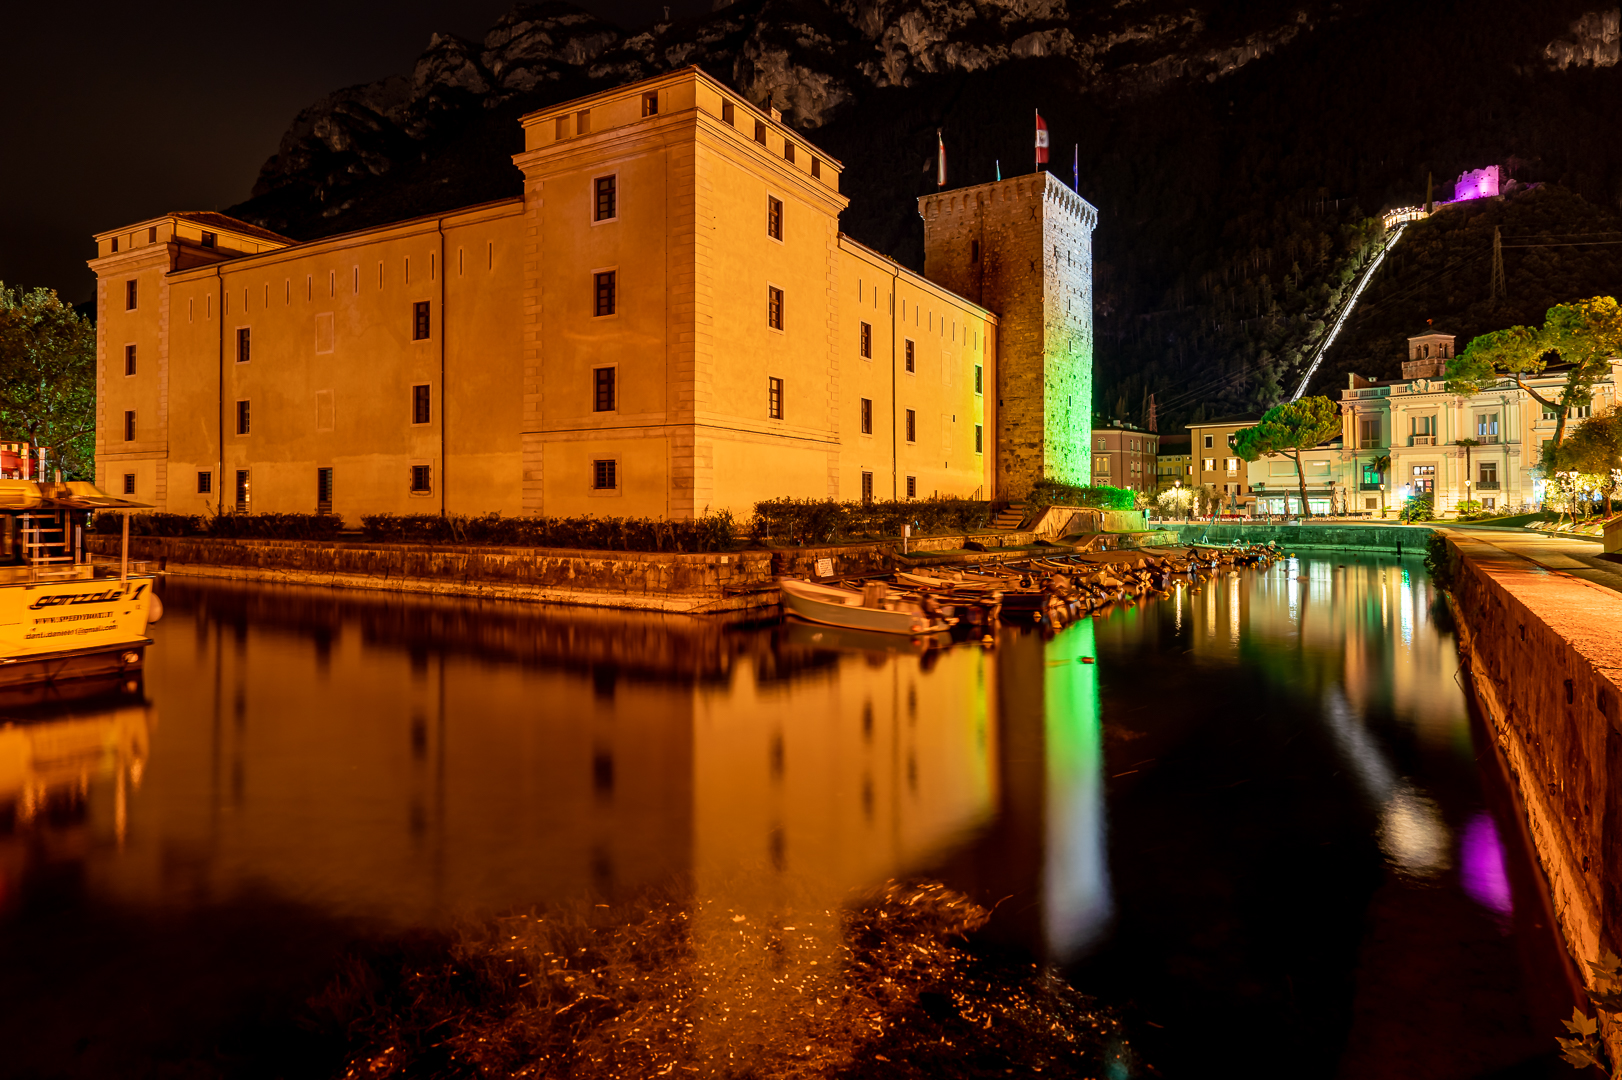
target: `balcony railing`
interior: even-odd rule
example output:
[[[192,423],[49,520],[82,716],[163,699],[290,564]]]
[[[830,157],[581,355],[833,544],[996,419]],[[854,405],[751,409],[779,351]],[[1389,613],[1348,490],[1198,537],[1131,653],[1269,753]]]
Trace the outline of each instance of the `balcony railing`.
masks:
[[[1478,434],[1476,437],[1477,442],[1482,445],[1492,445],[1499,443],[1499,436],[1495,434]]]
[[[1436,444],[1436,436],[1432,435],[1416,435],[1411,436],[1411,446],[1432,446]]]
[[[1383,485],[1377,482],[1364,482],[1360,484],[1360,491],[1377,491],[1381,490]]]
[[[1484,480],[1477,482],[1474,486],[1476,491],[1496,491],[1500,490],[1500,483],[1496,480]]]

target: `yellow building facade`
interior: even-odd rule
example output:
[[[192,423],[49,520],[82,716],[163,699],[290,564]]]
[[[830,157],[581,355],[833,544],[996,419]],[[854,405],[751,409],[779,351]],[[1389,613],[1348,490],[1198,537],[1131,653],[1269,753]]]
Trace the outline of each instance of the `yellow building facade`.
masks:
[[[745,514],[759,498],[995,497],[998,453],[998,315],[840,234],[840,166],[777,119],[693,68],[526,115],[522,197],[300,244],[216,213],[173,213],[98,235],[98,482],[174,513],[252,512],[419,513],[688,517],[716,508]]]

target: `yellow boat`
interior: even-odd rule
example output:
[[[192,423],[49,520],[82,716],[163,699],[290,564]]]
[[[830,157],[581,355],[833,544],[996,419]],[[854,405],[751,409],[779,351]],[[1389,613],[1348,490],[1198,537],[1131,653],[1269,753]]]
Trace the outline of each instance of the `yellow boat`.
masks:
[[[161,603],[154,594],[155,576],[128,571],[128,512],[148,506],[108,495],[88,482],[46,483],[9,479],[0,481],[0,690],[120,675],[134,676],[143,665],[149,623],[161,618]],[[95,567],[85,550],[84,537],[91,513],[118,512],[123,518],[121,559],[116,567]]]

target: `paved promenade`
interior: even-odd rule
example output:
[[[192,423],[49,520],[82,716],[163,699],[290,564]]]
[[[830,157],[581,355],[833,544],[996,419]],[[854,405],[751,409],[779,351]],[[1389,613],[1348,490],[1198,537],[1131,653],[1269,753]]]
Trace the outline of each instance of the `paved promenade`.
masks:
[[[1622,560],[1602,554],[1601,539],[1561,535],[1549,536],[1526,530],[1437,523],[1452,533],[1490,544],[1506,552],[1520,556],[1544,568],[1573,576],[1622,592]]]

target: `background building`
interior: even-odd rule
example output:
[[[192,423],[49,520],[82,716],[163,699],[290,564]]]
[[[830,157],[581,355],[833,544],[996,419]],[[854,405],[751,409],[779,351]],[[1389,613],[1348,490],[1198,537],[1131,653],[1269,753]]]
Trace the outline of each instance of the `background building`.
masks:
[[[351,519],[378,512],[602,514],[682,518],[720,507],[746,513],[762,497],[857,498],[1018,495],[1041,475],[1085,483],[1091,398],[1091,206],[1046,173],[923,198],[927,277],[909,271],[838,232],[840,166],[766,112],[693,67],[524,116],[523,196],[301,244],[216,214],[174,213],[98,235],[98,481],[173,512],[332,510]],[[1015,333],[1005,343],[997,304]]]
[[[1187,424],[1191,440],[1190,456],[1193,469],[1191,481],[1193,485],[1203,487],[1220,500],[1224,509],[1238,509],[1248,484],[1248,469],[1233,446],[1238,432],[1256,424],[1261,414],[1243,414]]]
[[[1157,460],[1159,436],[1127,423],[1113,421],[1092,429],[1092,482],[1148,493],[1156,491]]]

